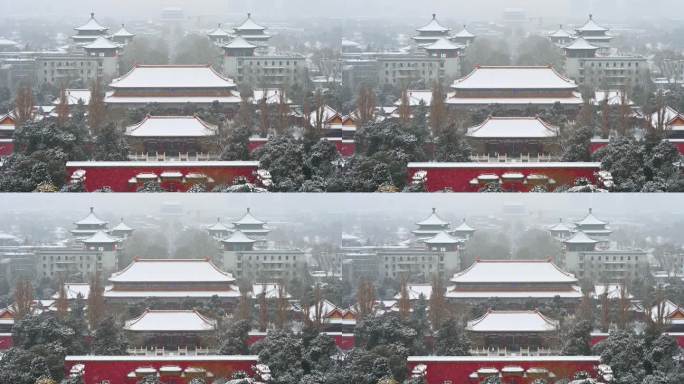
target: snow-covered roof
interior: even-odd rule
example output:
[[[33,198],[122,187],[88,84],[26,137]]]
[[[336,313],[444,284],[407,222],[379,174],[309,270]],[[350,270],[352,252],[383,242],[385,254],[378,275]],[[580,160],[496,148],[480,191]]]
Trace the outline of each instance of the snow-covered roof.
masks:
[[[433,237],[424,240],[423,242],[427,244],[453,244],[462,243],[463,240],[454,237],[444,231],[440,231]]]
[[[457,50],[462,49],[465,47],[458,45],[443,37],[436,41],[424,47],[427,50]]]
[[[606,32],[609,30],[608,29],[596,23],[593,19],[593,15],[590,14],[588,20],[583,26],[576,29],[579,32]]]
[[[282,94],[285,104],[292,104],[292,100],[289,99],[282,89],[278,88],[261,88],[253,90],[253,103],[257,104],[261,102],[265,99],[267,104],[278,104],[282,101],[280,99]]]
[[[551,332],[557,330],[559,325],[558,321],[550,319],[537,311],[498,311],[490,310],[479,318],[468,322],[466,328],[468,331],[475,332]]]
[[[491,298],[512,299],[550,299],[557,297],[571,299],[581,299],[583,295],[579,286],[573,285],[571,289],[567,290],[512,290],[508,289],[475,291],[473,290],[458,290],[448,289],[445,295],[446,298],[461,299],[487,299]]]
[[[572,34],[564,29],[563,26],[564,25],[560,25],[559,29],[554,32],[553,32],[548,35],[549,37],[562,38],[568,38],[572,37]]]
[[[341,116],[337,111],[328,105],[327,104],[322,106],[321,111],[322,122],[324,123],[330,119],[337,115]],[[311,125],[315,125],[316,124],[316,120],[317,112],[315,108],[309,115],[309,120]]]
[[[230,96],[148,96],[144,97],[132,96],[107,95],[105,99],[105,103],[110,104],[148,104],[152,103],[163,104],[211,104],[215,102],[230,104],[237,104],[242,100],[235,90],[232,95]]]
[[[251,17],[251,13],[247,13],[247,19],[233,29],[237,30],[235,31],[253,31],[260,30],[262,31],[266,29],[266,28],[254,22]]]
[[[594,97],[592,101],[595,106],[607,101],[608,105],[622,105],[623,101],[623,97],[626,105],[633,106],[634,102],[626,96],[622,90],[596,90],[594,93]]]
[[[90,17],[90,18],[87,23],[79,27],[73,28],[77,31],[97,31],[101,32],[109,30],[108,29],[108,28],[101,25],[95,18],[95,14],[91,12]]]
[[[266,223],[257,219],[251,214],[250,209],[251,208],[247,208],[247,210],[245,214],[238,220],[232,223],[237,226],[242,225],[262,225]]]
[[[550,138],[558,136],[558,127],[553,126],[545,122],[538,117],[494,117],[490,116],[482,124],[468,128],[466,136],[476,138]]]
[[[257,240],[254,240],[250,238],[241,231],[237,230],[232,233],[226,238],[221,240],[221,242],[226,243],[253,243]]]
[[[408,168],[423,168],[427,169],[440,168],[453,168],[458,169],[462,168],[507,169],[513,169],[550,168],[594,168],[598,169],[601,165],[600,162],[520,162],[492,163],[462,162],[409,162],[407,165]]]
[[[69,355],[64,358],[65,361],[79,362],[90,361],[132,362],[141,362],[158,361],[175,362],[196,361],[200,362],[211,361],[245,361],[258,362],[258,355],[171,355],[151,356],[147,355],[143,356],[127,355]]]
[[[257,299],[264,293],[267,299],[273,299],[280,298],[280,284],[276,283],[257,283],[252,285],[251,293],[252,298]],[[290,294],[284,291],[284,298],[291,298]]]
[[[580,226],[589,225],[606,225],[609,223],[600,220],[593,215],[592,208],[589,208],[588,214],[585,218],[578,222],[576,222],[576,225]]]
[[[143,314],[136,318],[125,322],[124,328],[126,331],[139,332],[196,332],[213,331],[216,326],[216,321],[205,317],[194,310],[152,310],[148,309]]]
[[[126,29],[124,24],[121,24],[121,28],[116,32],[113,35],[112,33],[112,37],[123,37],[125,38],[130,37],[134,37],[135,35]]]
[[[669,125],[674,119],[680,118],[684,120],[684,114],[680,114],[677,110],[669,106],[664,106],[661,112],[662,120],[665,126]],[[650,118],[652,126],[656,127],[658,123],[658,117],[659,112],[657,111],[652,114]]]
[[[409,300],[418,300],[421,295],[427,300],[431,299],[432,289],[432,284],[407,284],[408,296]],[[395,300],[399,300],[401,297],[401,293],[397,293],[394,297]]]
[[[87,244],[95,244],[116,243],[120,241],[120,240],[109,235],[103,231],[99,230],[92,236],[81,241]]]
[[[588,235],[581,231],[579,231],[575,233],[570,238],[564,241],[564,243],[573,244],[595,244],[599,241],[597,241],[589,237]]]
[[[463,271],[457,273],[452,277],[451,281],[455,283],[576,283],[577,279],[571,274],[563,271],[549,260],[477,260],[470,267]]]
[[[559,222],[550,227],[549,226],[549,231],[560,232],[568,232],[572,231],[572,228],[565,224],[562,219],[559,219]]]
[[[133,231],[133,229],[124,223],[123,218],[121,218],[120,223],[111,230],[114,232],[126,232]]]
[[[223,46],[224,49],[252,49],[257,48],[257,46],[249,42],[242,37],[240,36],[236,36],[238,37],[233,38],[230,42],[224,45]]]
[[[98,225],[100,226],[105,225],[109,222],[99,219],[94,213],[94,208],[90,206],[90,211],[88,215],[84,218],[74,223],[77,225]]]
[[[84,300],[88,298],[90,290],[90,285],[87,283],[65,283],[64,286],[66,294],[68,300],[73,300],[77,299],[80,295]],[[58,299],[60,294],[58,292],[52,295],[52,299]]]
[[[551,66],[478,66],[468,75],[454,81],[451,88],[458,89],[563,89],[572,90],[578,88],[575,82],[562,76]]]
[[[665,300],[659,304],[654,305],[650,310],[652,319],[657,322],[660,314],[663,318],[668,324],[684,324],[684,320],[679,316],[684,316],[684,309],[680,306],[669,300]],[[678,314],[679,314],[678,318],[672,318]]]
[[[217,218],[216,222],[206,228],[210,231],[217,231],[230,232],[231,230],[229,227],[222,223],[220,217],[217,217]]]
[[[209,36],[212,37],[226,37],[230,36],[230,34],[222,28],[220,23],[219,23],[216,29],[213,30],[206,34]]]
[[[225,77],[217,72],[209,65],[136,65],[126,74],[112,81],[109,87],[116,88],[235,88],[236,85],[232,79]]]
[[[436,208],[432,208],[432,213],[425,219],[417,223],[416,224],[416,225],[421,226],[448,226],[449,222],[445,221],[440,217],[438,216],[436,212]]]
[[[234,282],[235,280],[231,274],[226,272],[222,271],[207,259],[136,259],[129,266],[122,270],[113,274],[108,280],[113,283],[128,282],[166,282],[170,283],[177,282]]]
[[[86,49],[117,49],[121,47],[118,44],[114,43],[105,37],[103,36],[98,36],[93,42],[88,44],[83,47]]]
[[[592,298],[596,299],[600,299],[606,293],[608,299],[618,299],[622,298],[622,291],[623,289],[622,284],[616,283],[612,284],[594,284],[594,291],[592,294]],[[625,290],[625,298],[632,299],[633,297],[629,292]]]
[[[583,38],[582,37],[578,37],[571,43],[565,46],[564,49],[569,50],[596,50],[600,48],[593,45]]]
[[[84,105],[88,105],[90,101],[91,93],[89,89],[65,89],[65,93],[67,100],[68,105],[77,105],[80,99]],[[55,105],[60,103],[60,97],[57,97],[53,102]]]
[[[206,122],[195,116],[152,116],[148,115],[140,122],[126,128],[126,135],[133,137],[203,137],[216,135],[217,131],[217,127]]]
[[[452,36],[455,38],[473,38],[476,36],[475,35],[468,31],[466,25],[463,25],[463,29]]]
[[[464,218],[461,224],[452,231],[455,232],[473,232],[476,230],[470,226],[466,223],[466,219]]]
[[[572,96],[562,97],[458,97],[452,93],[447,95],[446,103],[454,105],[494,105],[498,104],[509,105],[552,105],[558,103],[562,105],[581,105],[583,101],[579,92],[573,92]]]
[[[8,39],[2,38],[0,36],[0,46],[16,46],[19,44],[16,42]]]
[[[445,33],[450,31],[450,29],[441,25],[437,20],[436,18],[436,14],[432,14],[432,18],[429,23],[422,27],[415,29],[419,32],[440,32]]]
[[[412,107],[420,105],[421,101],[423,102],[425,106],[430,106],[432,102],[432,90],[408,90],[406,91],[409,104]],[[400,106],[402,102],[400,98],[393,105]]]

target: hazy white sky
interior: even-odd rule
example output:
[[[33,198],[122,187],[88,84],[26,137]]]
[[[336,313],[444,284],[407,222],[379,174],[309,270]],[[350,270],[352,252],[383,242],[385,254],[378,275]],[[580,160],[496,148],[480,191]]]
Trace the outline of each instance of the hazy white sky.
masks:
[[[265,19],[282,19],[286,17],[357,17],[361,16],[378,17],[396,17],[425,18],[435,11],[446,18],[462,20],[494,20],[499,18],[503,9],[507,7],[522,7],[533,17],[576,19],[585,17],[590,12],[600,15],[602,19],[620,20],[628,17],[639,19],[657,17],[681,18],[684,8],[684,1],[680,0],[473,0],[348,0],[341,1],[321,0],[125,0],[0,0],[0,19],[3,15],[53,17],[87,15],[92,11],[115,18],[141,19],[156,18],[162,8],[171,6],[183,8],[187,16],[194,17],[239,14],[251,11]]]

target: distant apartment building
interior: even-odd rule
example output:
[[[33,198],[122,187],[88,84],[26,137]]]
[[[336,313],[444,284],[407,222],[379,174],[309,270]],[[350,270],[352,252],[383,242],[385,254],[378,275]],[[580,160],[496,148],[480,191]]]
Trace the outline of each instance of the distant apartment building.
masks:
[[[338,267],[334,272],[340,274],[346,280],[353,282],[362,277],[374,279],[386,279],[413,278],[429,280],[435,275],[443,277],[459,270],[461,266],[461,253],[465,243],[471,236],[476,231],[464,222],[456,228],[451,228],[450,223],[442,219],[433,208],[433,211],[427,218],[416,223],[417,227],[413,232],[415,238],[413,242],[409,244],[366,246],[353,245],[340,247],[335,257],[334,263]]]
[[[578,279],[606,283],[619,283],[645,277],[648,272],[647,252],[639,249],[622,249],[611,244],[609,240],[612,230],[608,227],[608,223],[595,217],[591,209],[588,214],[571,228],[566,226],[561,223],[551,228],[550,232],[563,243],[564,249],[559,261],[565,270],[574,274]],[[563,236],[558,236],[559,229],[563,230]],[[566,227],[569,231],[563,229],[558,227]]]
[[[573,42],[564,46],[563,50],[565,54],[565,70],[567,75],[578,83],[588,85],[594,88],[606,90],[637,86],[644,83],[649,71],[647,59],[639,55],[617,53],[615,49],[611,48],[610,44],[614,36],[609,34],[609,29],[596,23],[590,14],[588,21],[581,27],[576,29]]]
[[[265,27],[259,25],[253,21],[249,13],[247,19],[233,29],[232,35],[218,27],[207,35],[216,44],[223,49],[224,53],[222,65],[224,75],[234,78],[240,84],[248,84],[253,87],[282,87],[287,85],[302,84],[307,80],[307,70],[305,57],[299,54],[285,53],[277,53],[268,46],[268,41],[271,37],[266,31]]]

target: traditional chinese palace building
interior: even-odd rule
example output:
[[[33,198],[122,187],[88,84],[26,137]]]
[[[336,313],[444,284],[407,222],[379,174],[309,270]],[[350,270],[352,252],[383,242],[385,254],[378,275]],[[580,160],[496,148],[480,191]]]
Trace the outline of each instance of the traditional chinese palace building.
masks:
[[[99,37],[106,37],[108,28],[100,24],[95,18],[95,14],[91,12],[90,19],[84,25],[74,28],[76,34],[72,36],[72,40],[73,40],[75,44],[83,46],[92,43]]]
[[[415,29],[418,33],[417,35],[413,36],[413,40],[419,45],[427,45],[432,44],[436,42],[441,39],[449,39],[450,28],[444,26],[439,23],[436,17],[436,14],[433,14],[430,22],[422,27]]]
[[[575,82],[562,76],[552,66],[478,66],[468,75],[454,81],[451,87],[452,91],[447,95],[446,104],[454,108],[463,108],[474,109],[489,108],[493,105],[499,106],[505,111],[521,113],[530,108],[548,109],[558,103],[568,110],[577,111],[582,103],[582,99]]]
[[[482,316],[467,323],[466,331],[473,345],[473,355],[488,355],[493,352],[498,355],[519,354],[531,355],[548,354],[556,354],[560,347],[560,330],[558,321],[550,319],[536,310],[532,311],[524,310],[517,311],[503,310],[489,310]]]
[[[247,17],[244,21],[234,28],[234,34],[252,44],[259,46],[263,46],[267,45],[268,41],[272,36],[266,33],[266,27],[260,25],[255,22],[251,17],[251,13],[247,13]]]
[[[442,232],[450,232],[450,223],[441,218],[436,212],[436,208],[432,208],[432,213],[425,219],[415,224],[419,227],[411,232],[419,239],[425,240],[426,239],[432,238]]]
[[[578,37],[583,39],[594,46],[608,48],[614,36],[608,35],[609,29],[596,23],[593,18],[593,15],[589,14],[589,18],[585,24],[575,30]]]
[[[105,101],[108,105],[116,107],[138,107],[153,103],[157,103],[167,107],[181,107],[188,103],[197,105],[208,106],[215,102],[225,106],[230,105],[237,106],[241,100],[236,85],[232,79],[225,77],[217,72],[209,65],[136,65],[126,74],[112,81],[109,86],[113,92],[105,97]]]
[[[559,134],[559,128],[549,124],[538,117],[489,117],[479,125],[468,128],[466,135],[467,140],[473,149],[473,161],[495,162],[516,161],[532,162],[558,160],[561,153]]]
[[[162,305],[177,306],[187,299],[207,302],[214,296],[218,297],[221,302],[232,304],[239,298],[240,292],[232,275],[219,269],[210,261],[206,259],[136,259],[126,268],[112,275],[109,279],[111,286],[104,291],[105,301],[111,305],[120,305],[152,299]]]
[[[82,219],[74,223],[76,227],[70,231],[74,237],[83,239],[91,237],[100,231],[107,231],[108,222],[103,220],[96,216],[94,212],[94,208],[90,206],[90,211],[88,215]]]
[[[466,269],[453,275],[451,281],[452,285],[447,289],[446,296],[450,301],[457,303],[486,303],[492,298],[499,298],[502,307],[512,309],[532,300],[538,303],[548,303],[558,298],[566,305],[571,307],[579,303],[582,295],[577,279],[572,275],[562,270],[549,260],[478,260]]]
[[[126,128],[125,136],[134,160],[147,159],[151,156],[155,158],[162,156],[166,158],[175,158],[189,160],[208,160],[217,156],[218,148],[217,136],[219,127],[208,123],[196,116],[152,116],[148,115],[140,122]]]
[[[147,309],[139,317],[126,321],[123,328],[127,336],[129,343],[133,348],[132,353],[154,350],[155,354],[160,352],[167,353],[181,352],[190,353],[200,351],[214,346],[216,342],[216,320],[208,318],[194,310],[151,310]]]

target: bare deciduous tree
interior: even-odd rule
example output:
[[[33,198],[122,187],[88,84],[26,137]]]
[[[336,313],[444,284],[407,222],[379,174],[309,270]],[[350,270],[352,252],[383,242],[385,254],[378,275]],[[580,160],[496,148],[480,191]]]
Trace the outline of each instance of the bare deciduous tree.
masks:
[[[58,292],[58,296],[56,300],[55,304],[57,311],[58,317],[64,318],[67,316],[69,309],[69,304],[67,296],[66,287],[63,279],[60,279]]]
[[[398,302],[399,310],[400,317],[405,320],[409,317],[411,309],[410,299],[409,294],[408,287],[408,283],[406,277],[402,277],[400,288],[400,297]]]
[[[398,112],[399,114],[399,118],[402,122],[406,123],[410,121],[411,115],[411,111],[410,102],[407,89],[404,88],[401,93],[400,103]]]
[[[34,109],[34,102],[33,91],[29,85],[21,85],[17,91],[15,102],[15,111],[17,126],[19,126],[24,123],[33,119]]]
[[[430,321],[433,329],[438,329],[447,317],[447,311],[445,295],[445,287],[442,280],[438,275],[434,275],[432,281],[432,290],[429,302],[429,311]]]
[[[357,102],[359,126],[362,126],[368,122],[374,119],[376,104],[376,98],[374,90],[370,87],[364,84],[359,89],[359,94]]]
[[[90,283],[89,293],[87,301],[88,309],[88,321],[91,329],[95,329],[99,325],[100,321],[104,318],[105,314],[104,293],[104,289],[99,272],[91,276]]]
[[[259,296],[259,331],[264,332],[268,329],[269,319],[268,304],[266,296],[266,292],[264,289]]]
[[[276,318],[275,324],[277,329],[285,329],[288,322],[289,300],[288,302],[287,294],[284,283],[279,283],[278,287],[276,303]]]
[[[63,86],[60,90],[59,102],[55,109],[56,109],[57,117],[59,124],[65,124],[69,117],[69,108],[68,99],[66,94],[66,90]]]
[[[89,127],[92,132],[98,132],[104,125],[106,121],[106,113],[107,115],[106,106],[104,100],[105,95],[100,81],[98,80],[92,82],[90,90],[90,100],[88,106],[88,123]]]
[[[364,278],[360,281],[359,286],[357,291],[358,313],[360,318],[373,314],[375,299],[375,290],[374,286],[370,280]]]
[[[14,295],[15,309],[15,316],[17,320],[21,319],[30,314],[32,308],[34,295],[33,294],[33,288],[31,282],[27,279],[24,278],[17,280]]]

